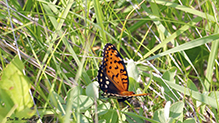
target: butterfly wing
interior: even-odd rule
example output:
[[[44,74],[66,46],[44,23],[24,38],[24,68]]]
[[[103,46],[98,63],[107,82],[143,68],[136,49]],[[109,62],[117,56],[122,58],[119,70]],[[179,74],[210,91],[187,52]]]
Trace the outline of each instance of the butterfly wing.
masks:
[[[97,78],[98,76],[99,87],[100,85],[101,90],[107,93],[118,93],[118,90],[112,82],[110,82],[109,78],[106,76],[103,70],[103,66],[102,64],[99,68],[98,74]]]
[[[128,79],[128,74],[123,60],[121,56],[117,50],[112,44],[108,43],[105,46],[103,54],[103,59],[102,64],[98,72],[98,81],[100,85],[100,87],[104,92],[111,93],[115,93],[119,94],[120,92],[127,91],[128,89],[129,82]]]

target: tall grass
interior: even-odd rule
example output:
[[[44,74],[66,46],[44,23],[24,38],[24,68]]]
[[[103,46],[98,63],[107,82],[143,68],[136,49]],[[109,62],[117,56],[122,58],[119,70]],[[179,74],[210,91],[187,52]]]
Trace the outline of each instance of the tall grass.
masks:
[[[65,1],[46,1],[42,0],[21,2],[11,0],[9,1],[4,0],[0,2],[0,34],[1,70],[0,101],[1,105],[0,110],[5,111],[0,113],[0,121],[4,122],[17,120],[22,121],[32,120],[36,122],[146,122],[215,122],[219,121],[218,104],[219,93],[217,89],[219,85],[218,53],[219,40],[218,15],[219,5],[217,1],[191,1],[187,0],[181,1],[147,0],[125,1],[126,0],[112,1],[75,1],[71,0]],[[138,93],[151,93],[146,97],[136,97],[124,102],[119,102],[113,98],[107,98],[100,96],[96,77],[102,58],[102,50],[104,45],[109,42],[115,45],[127,63],[127,70],[129,74],[130,85],[129,90]],[[19,96],[23,102],[22,104],[13,96]],[[21,61],[16,57],[20,56]],[[22,92],[31,92],[27,94]]]

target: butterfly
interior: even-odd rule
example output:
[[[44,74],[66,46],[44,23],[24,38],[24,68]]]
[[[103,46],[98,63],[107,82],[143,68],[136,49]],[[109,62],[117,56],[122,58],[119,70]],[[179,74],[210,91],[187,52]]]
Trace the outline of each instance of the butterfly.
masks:
[[[130,91],[128,91],[129,83],[128,74],[122,57],[118,51],[115,47],[115,46],[110,43],[107,43],[105,46],[103,54],[103,58],[101,66],[99,68],[98,73],[98,77],[97,75],[99,85],[101,90],[106,94],[110,96],[114,96],[118,97],[127,98],[137,96],[142,96],[149,95],[145,93],[141,94],[135,94],[134,92]]]

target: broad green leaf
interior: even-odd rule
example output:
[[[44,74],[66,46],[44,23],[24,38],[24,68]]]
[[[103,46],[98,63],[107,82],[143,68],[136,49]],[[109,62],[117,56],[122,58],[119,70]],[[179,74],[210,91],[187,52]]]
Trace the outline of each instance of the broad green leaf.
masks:
[[[18,114],[22,114],[23,117],[31,117],[35,112],[35,110],[33,110],[29,109],[33,106],[33,102],[29,92],[31,86],[29,82],[29,80],[25,75],[24,76],[22,71],[24,67],[22,61],[17,57],[15,57],[11,62],[11,63],[7,65],[7,67],[3,70],[0,82],[0,96],[1,100],[5,103],[5,108],[7,109],[3,109],[7,112],[15,105],[17,106],[15,112],[15,116],[18,116]]]
[[[170,108],[171,102],[169,101],[167,101],[166,105],[165,103],[164,112],[164,116],[166,122],[169,118],[170,110]]]
[[[164,109],[157,109],[159,110],[155,111],[153,119],[157,121],[162,122],[164,123],[165,121],[165,119],[164,115],[165,117],[164,113]]]
[[[110,110],[111,104],[108,102],[103,102],[98,100],[97,102],[98,104],[98,112],[97,110],[98,115],[103,115],[107,113],[108,111],[109,108]],[[95,108],[94,106],[93,108]]]
[[[166,99],[166,100],[171,101],[173,100],[169,99],[169,97],[170,97],[176,101],[177,101],[177,97],[179,97],[179,96],[176,91],[170,88],[167,84],[168,83],[163,82],[161,83],[163,87],[166,94],[164,95]],[[176,68],[174,67],[170,69],[165,72],[162,77],[164,80],[169,82],[170,83],[175,83],[175,78],[174,78],[176,74]]]
[[[166,80],[167,81],[174,83],[175,83],[175,79],[174,78],[176,74],[176,68],[174,67],[170,69],[163,74],[162,78]]]
[[[165,106],[165,109],[161,109],[157,110],[154,114],[154,118],[153,119],[158,121],[160,122],[164,122],[173,123],[171,122],[178,120],[176,121],[181,121],[182,123],[183,117],[183,109],[184,103],[182,102],[177,102],[173,104],[170,107],[171,108],[167,108],[169,107],[168,105],[170,104],[167,104],[167,106]],[[169,113],[169,117],[167,117],[166,112],[167,114],[169,110],[170,115]]]
[[[76,97],[74,98],[72,104],[74,109],[75,108],[76,110],[77,106],[78,106],[81,108],[79,109],[85,111],[86,110],[93,105],[94,102],[93,101],[90,97],[83,95],[79,95],[79,97]],[[78,102],[78,105],[77,104]]]
[[[184,103],[182,102],[177,102],[173,104],[172,104],[170,108],[170,113],[169,117],[172,117],[173,119],[177,119],[182,122],[183,120],[183,111]]]
[[[187,83],[187,87],[192,90],[197,91],[198,91],[198,90],[195,84],[189,79],[188,79]]]
[[[137,81],[131,77],[129,77],[129,85],[128,90],[130,91],[134,91],[135,92],[138,87],[139,89],[139,83],[135,82]]]
[[[94,99],[98,99],[99,97],[99,93],[98,82],[95,81],[95,82],[89,84],[86,88],[86,95],[93,98]]]
[[[129,78],[129,91],[134,91],[135,93],[136,89],[140,88],[139,87],[139,83],[137,83],[137,82],[139,78],[140,73],[139,72],[136,65],[132,59],[130,61],[129,59],[127,66],[127,70]]]
[[[196,123],[195,119],[191,118],[189,118],[187,119],[182,123]]]
[[[127,66],[128,76],[131,77],[137,81],[139,79],[139,75],[140,75],[136,65],[132,59],[130,61],[129,59]]]

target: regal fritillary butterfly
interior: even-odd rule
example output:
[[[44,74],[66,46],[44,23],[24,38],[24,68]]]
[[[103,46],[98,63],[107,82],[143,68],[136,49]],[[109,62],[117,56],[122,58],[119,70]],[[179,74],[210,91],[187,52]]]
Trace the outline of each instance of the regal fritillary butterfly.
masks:
[[[129,82],[128,75],[123,59],[120,54],[114,46],[113,44],[107,43],[104,48],[102,64],[99,68],[98,75],[98,80],[100,87],[101,90],[107,94],[112,96],[123,97],[143,96],[148,95],[148,94],[145,93],[141,94],[134,94],[134,92],[130,91],[128,91]]]

